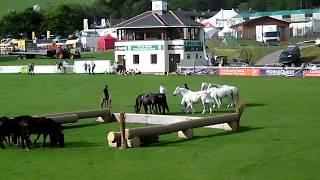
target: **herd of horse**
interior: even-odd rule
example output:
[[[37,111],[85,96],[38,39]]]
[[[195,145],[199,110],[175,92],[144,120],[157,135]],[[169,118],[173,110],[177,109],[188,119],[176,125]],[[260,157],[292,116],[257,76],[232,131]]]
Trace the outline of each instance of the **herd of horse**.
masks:
[[[192,91],[188,89],[179,87],[179,86],[175,88],[173,95],[180,94],[182,97],[180,105],[181,105],[183,111],[187,113],[191,112],[194,114],[193,104],[201,102],[203,109],[202,114],[208,111],[212,113],[215,107],[221,108],[223,102],[227,102],[226,103],[227,108],[236,107],[239,103],[239,92],[238,88],[230,85],[220,85],[211,83],[203,82],[199,91]],[[139,114],[142,104],[146,113],[156,114],[165,114],[165,111],[169,112],[169,108],[167,102],[165,94],[157,93],[145,93],[137,96],[136,101],[135,108],[135,112]]]
[[[41,146],[44,147],[46,146],[46,142],[47,136],[49,136],[50,142],[50,147],[64,147],[64,136],[62,132],[62,128],[61,124],[57,123],[53,119],[44,117],[20,116],[11,119],[7,117],[0,117],[0,146],[3,150],[5,147],[5,143],[12,145],[13,144],[20,146],[24,149],[30,149],[32,142],[30,139],[32,134],[38,135],[37,136],[33,143],[35,146],[37,142],[41,135],[43,136],[43,140]]]
[[[24,148],[28,149],[32,146],[31,135],[34,134],[38,136],[33,143],[35,145],[42,134],[43,138],[41,146],[45,148],[48,135],[49,137],[51,147],[64,147],[64,136],[62,130],[62,125],[50,118],[43,117],[23,116],[19,116],[11,119],[7,117],[0,117],[0,148],[5,148],[5,143],[10,144],[15,144]],[[193,104],[201,102],[203,109],[202,114],[208,111],[212,113],[216,105],[219,109],[222,105],[222,102],[226,102],[227,107],[236,107],[239,102],[239,93],[238,88],[228,85],[222,85],[206,83],[202,83],[199,91],[192,91],[188,89],[177,87],[176,88],[173,94],[174,96],[178,94],[182,95],[181,104],[182,110],[187,113],[191,112],[194,113]],[[170,111],[167,102],[166,95],[162,93],[144,93],[137,96],[135,103],[135,112],[139,114],[142,107],[143,107],[146,114],[150,113],[153,114],[165,114]]]

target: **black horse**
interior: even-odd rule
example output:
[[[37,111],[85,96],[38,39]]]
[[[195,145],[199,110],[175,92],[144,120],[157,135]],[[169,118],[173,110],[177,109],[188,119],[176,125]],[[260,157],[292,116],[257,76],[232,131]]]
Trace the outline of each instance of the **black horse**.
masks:
[[[42,148],[46,146],[46,139],[49,134],[51,148],[52,147],[59,145],[59,147],[64,147],[64,137],[62,133],[62,127],[61,125],[50,118],[42,117],[20,116],[19,117],[15,117],[15,121],[16,119],[18,121],[21,128],[21,140],[22,148],[25,148],[25,142],[28,150],[30,147],[31,142],[30,138],[31,134],[37,134],[38,136],[36,140],[35,141],[39,138],[40,135],[44,135],[43,136]]]
[[[3,150],[5,148],[4,144],[6,136],[7,138],[8,136],[10,140],[11,130],[11,123],[9,118],[7,117],[1,117],[0,120],[0,146]]]
[[[153,113],[158,114],[160,113],[165,114],[165,110],[169,111],[168,105],[166,100],[166,96],[164,94],[158,93],[144,93],[146,94],[141,94],[136,98],[135,111],[137,113],[139,113],[142,105],[143,105],[146,114],[147,114],[149,109],[151,114]]]

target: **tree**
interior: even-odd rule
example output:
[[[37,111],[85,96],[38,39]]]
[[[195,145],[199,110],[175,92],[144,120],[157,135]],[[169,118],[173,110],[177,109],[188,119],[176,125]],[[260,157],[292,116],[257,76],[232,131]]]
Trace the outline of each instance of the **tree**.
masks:
[[[17,38],[18,38],[20,33],[24,33],[28,35],[29,39],[31,36],[31,32],[34,31],[38,33],[42,33],[44,31],[41,29],[41,25],[44,20],[44,16],[40,13],[35,11],[34,12],[32,8],[27,8],[25,11],[17,13],[16,11],[11,12],[3,17],[0,22],[1,30],[1,34],[10,34]]]

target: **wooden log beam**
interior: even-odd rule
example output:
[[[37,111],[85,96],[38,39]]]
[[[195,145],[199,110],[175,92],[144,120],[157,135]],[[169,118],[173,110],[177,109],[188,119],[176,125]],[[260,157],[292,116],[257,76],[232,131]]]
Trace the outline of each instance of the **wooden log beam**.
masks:
[[[77,122],[79,118],[78,119],[78,115],[74,114],[70,114],[66,115],[56,116],[51,117],[49,116],[46,118],[50,118],[52,119],[60,124],[73,123]]]
[[[178,131],[178,137],[185,139],[191,139],[193,136],[193,130],[191,129],[188,129],[184,130]]]
[[[106,122],[111,122],[112,120],[112,116],[111,112],[107,109],[99,109],[97,110],[91,110],[81,111],[71,112],[57,113],[53,114],[39,115],[36,117],[50,117],[63,116],[67,115],[76,114],[78,117],[78,119],[92,118],[96,117],[100,117]]]
[[[245,105],[241,104],[237,109],[235,113],[210,117],[206,117],[199,119],[192,120],[174,123],[170,124],[162,125],[157,125],[149,127],[136,128],[126,129],[126,139],[132,139],[133,137],[154,136],[154,135],[167,134],[179,131],[211,125],[219,124],[224,123],[230,123],[233,130],[238,130],[239,126],[240,118]]]
[[[108,133],[107,138],[108,141],[113,143],[116,142],[121,142],[121,133],[120,132],[116,132],[112,131]]]

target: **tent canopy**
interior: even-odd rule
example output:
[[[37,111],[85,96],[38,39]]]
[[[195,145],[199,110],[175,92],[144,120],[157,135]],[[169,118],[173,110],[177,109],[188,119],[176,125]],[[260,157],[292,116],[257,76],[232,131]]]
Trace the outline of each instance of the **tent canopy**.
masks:
[[[114,45],[116,40],[117,39],[111,36],[112,35],[108,35],[106,36],[100,37],[98,41],[98,50],[103,50],[114,49]]]

